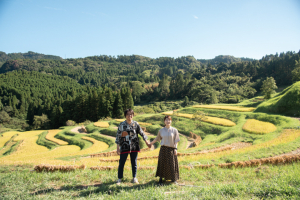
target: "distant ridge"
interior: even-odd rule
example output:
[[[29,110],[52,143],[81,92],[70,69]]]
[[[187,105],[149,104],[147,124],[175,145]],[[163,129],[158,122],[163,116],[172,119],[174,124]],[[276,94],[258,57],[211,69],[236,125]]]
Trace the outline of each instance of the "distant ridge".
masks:
[[[61,57],[52,55],[46,55],[30,51],[29,51],[26,53],[10,53],[6,54],[5,52],[0,51],[0,62],[5,62],[9,60],[24,59],[30,59],[34,60],[43,59],[60,60],[62,59]]]
[[[216,66],[220,64],[221,62],[229,64],[230,63],[246,61],[253,61],[256,59],[248,58],[243,58],[245,57],[238,58],[233,56],[227,55],[219,55],[212,59],[196,59],[203,64],[208,65],[206,64],[210,64]]]

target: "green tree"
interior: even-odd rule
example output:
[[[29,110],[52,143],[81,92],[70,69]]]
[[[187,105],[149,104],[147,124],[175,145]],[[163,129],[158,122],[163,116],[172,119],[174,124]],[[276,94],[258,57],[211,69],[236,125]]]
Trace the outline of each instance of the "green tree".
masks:
[[[49,127],[49,123],[50,121],[47,116],[48,115],[42,114],[42,116],[38,116],[36,115],[35,114],[33,123],[34,129],[39,129],[39,128],[43,129],[47,129]]]
[[[113,109],[113,116],[111,117],[116,118],[121,118],[123,114],[123,104],[120,92],[116,92],[115,97],[115,99]]]
[[[189,105],[189,99],[186,95],[182,104],[183,108],[184,107],[186,106]]]
[[[300,81],[300,59],[298,63],[298,61],[295,61],[295,67],[293,71],[292,72],[292,78],[293,82],[295,82]]]
[[[214,90],[213,90],[211,94],[211,104],[217,104],[218,103],[218,99],[217,94],[218,92]]]
[[[207,118],[205,113],[202,111],[196,111],[193,115],[194,124],[196,125],[196,128],[198,128],[202,126],[202,121],[203,121]]]
[[[263,84],[261,89],[265,99],[269,99],[271,98],[271,94],[275,93],[275,89],[279,88],[276,85],[276,83],[273,77],[267,77],[267,79],[263,81]]]

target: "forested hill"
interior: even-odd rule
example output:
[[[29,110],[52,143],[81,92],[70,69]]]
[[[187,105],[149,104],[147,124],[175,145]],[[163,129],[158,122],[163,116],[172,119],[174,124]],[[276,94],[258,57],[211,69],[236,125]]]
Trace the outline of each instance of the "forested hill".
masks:
[[[233,56],[225,55],[219,55],[212,59],[196,59],[201,63],[206,65],[210,64],[214,66],[216,66],[220,64],[220,63],[224,63],[228,64],[233,63],[247,61],[251,61],[251,62],[255,60],[255,59],[250,58],[246,58],[242,57],[243,58],[237,58]]]
[[[186,98],[201,103],[235,103],[247,98],[253,97],[260,89],[262,82],[267,77],[274,77],[277,86],[288,85],[300,80],[300,51],[298,52],[289,52],[266,56],[259,60],[244,59],[225,56],[217,56],[213,63],[200,61],[191,56],[177,57],[179,58],[162,57],[154,59],[137,55],[112,57],[104,55],[73,59],[67,59],[30,52],[23,54],[0,54],[3,62],[0,68],[0,123],[9,126],[16,123],[25,127],[27,123],[31,126],[37,125],[39,116],[46,113],[49,123],[50,129],[63,125],[65,121],[69,119],[79,122],[86,120],[95,121],[104,117],[115,117],[120,116],[122,110],[135,104],[166,100],[173,100]]]
[[[6,54],[5,52],[0,51],[0,63],[1,65],[5,62],[9,60],[22,59],[31,59],[35,60],[42,59],[61,60],[62,58],[58,56],[50,55],[46,55],[29,51],[26,53],[10,53]]]

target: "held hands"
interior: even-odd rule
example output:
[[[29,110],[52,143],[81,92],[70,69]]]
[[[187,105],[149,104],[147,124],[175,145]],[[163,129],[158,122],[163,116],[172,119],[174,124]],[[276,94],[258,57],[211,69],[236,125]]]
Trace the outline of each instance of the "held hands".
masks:
[[[146,146],[147,144],[148,148],[151,148],[152,144],[147,141],[146,142]]]

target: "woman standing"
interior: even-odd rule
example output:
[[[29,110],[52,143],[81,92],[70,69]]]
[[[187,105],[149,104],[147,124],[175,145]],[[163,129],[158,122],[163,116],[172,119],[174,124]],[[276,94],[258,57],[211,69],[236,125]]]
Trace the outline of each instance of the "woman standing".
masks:
[[[159,130],[157,137],[150,143],[148,147],[150,148],[154,143],[161,140],[161,146],[159,154],[157,169],[156,173],[156,177],[158,176],[160,177],[159,182],[159,184],[162,184],[162,177],[166,180],[170,180],[176,184],[177,184],[177,180],[179,180],[179,171],[177,155],[177,145],[180,140],[179,138],[179,134],[177,129],[173,127],[171,127],[172,119],[171,117],[167,115],[164,118],[165,127]]]

